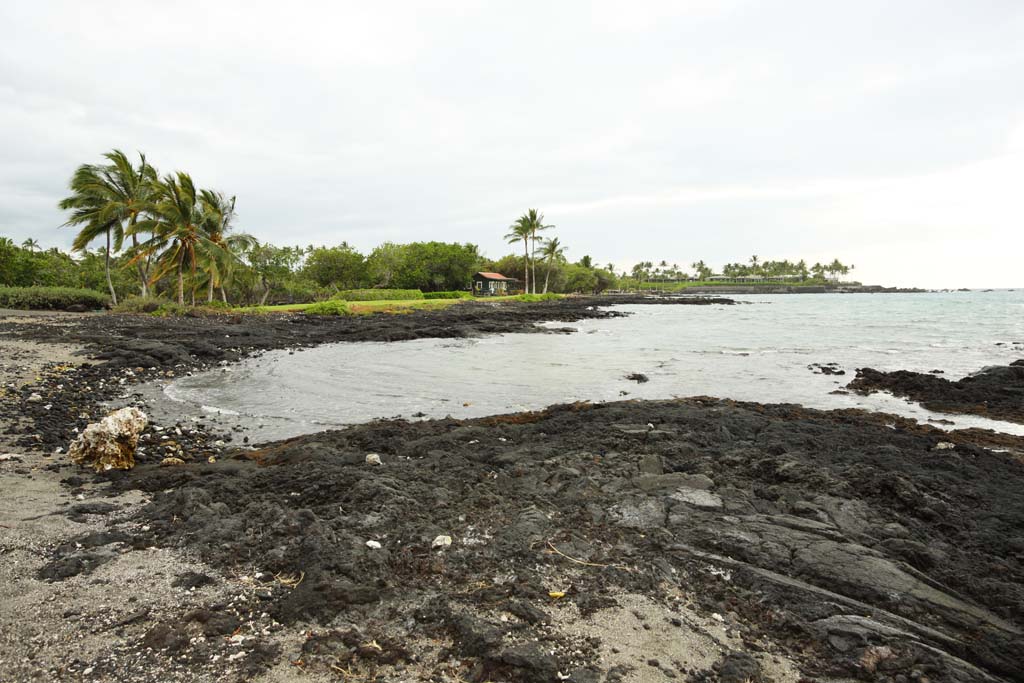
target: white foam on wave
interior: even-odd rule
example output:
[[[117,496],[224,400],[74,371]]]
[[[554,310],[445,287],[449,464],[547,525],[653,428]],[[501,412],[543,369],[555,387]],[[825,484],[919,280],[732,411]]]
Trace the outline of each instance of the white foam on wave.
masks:
[[[215,407],[216,406],[201,405],[200,408],[204,413],[211,414],[219,414],[236,416],[240,416],[242,413],[230,409]]]

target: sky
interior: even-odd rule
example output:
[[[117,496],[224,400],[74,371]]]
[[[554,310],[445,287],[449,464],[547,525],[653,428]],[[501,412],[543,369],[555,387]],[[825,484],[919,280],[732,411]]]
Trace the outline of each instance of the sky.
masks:
[[[472,241],[494,259],[514,249],[503,241],[507,226],[529,207],[541,209],[574,260],[585,254],[623,270],[641,259],[687,265],[699,258],[714,266],[750,258],[853,262],[855,278],[870,284],[935,287],[1024,287],[1024,4],[1018,0],[785,1],[555,2],[124,2],[39,1],[0,3],[0,235],[67,249],[73,237],[57,207],[74,168],[114,148],[143,152],[160,171],[188,170],[198,185],[238,195],[239,229],[276,244],[351,244],[366,252],[383,241]]]

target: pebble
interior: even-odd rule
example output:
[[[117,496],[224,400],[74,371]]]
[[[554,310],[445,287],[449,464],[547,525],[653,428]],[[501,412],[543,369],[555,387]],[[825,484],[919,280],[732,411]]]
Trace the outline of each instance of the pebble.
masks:
[[[452,537],[447,535],[438,535],[433,541],[431,547],[435,549],[441,549],[449,547],[452,543]]]
[[[365,462],[369,465],[379,466],[383,464],[380,455],[375,453],[371,453],[366,455]]]

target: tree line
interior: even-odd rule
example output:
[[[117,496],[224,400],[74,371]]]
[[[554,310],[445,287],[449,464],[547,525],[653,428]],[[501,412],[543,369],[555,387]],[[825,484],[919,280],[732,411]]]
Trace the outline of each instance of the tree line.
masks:
[[[80,165],[71,176],[68,195],[58,205],[69,214],[64,226],[75,228],[71,255],[56,249],[42,250],[34,238],[19,245],[0,237],[0,285],[26,286],[37,285],[106,289],[115,303],[131,294],[175,299],[179,304],[219,302],[237,304],[296,303],[327,298],[339,290],[377,287],[431,291],[468,290],[474,271],[495,271],[521,279],[523,292],[597,292],[640,285],[650,281],[706,280],[715,273],[702,260],[690,264],[693,276],[676,263],[645,261],[616,276],[614,264],[595,265],[588,254],[571,263],[564,245],[538,209],[529,209],[510,225],[503,238],[522,250],[491,261],[473,244],[429,241],[400,244],[386,242],[365,255],[344,241],[339,245],[278,246],[260,241],[237,229],[236,197],[218,190],[197,187],[191,175],[182,171],[161,175],[141,152],[135,162],[116,148],[104,155],[101,163]],[[831,264],[762,260],[755,255],[746,263],[727,263],[720,272],[726,276],[792,276],[808,279],[839,278],[854,268],[835,259]]]
[[[281,246],[255,241],[237,252],[237,263],[219,280],[215,299],[236,305],[262,305],[270,303],[301,303],[329,298],[340,290],[369,288],[418,289],[425,291],[468,291],[473,273],[480,271],[496,271],[520,277],[523,273],[523,256],[512,254],[493,261],[481,255],[476,245],[438,242],[384,243],[365,255],[346,243],[334,246]],[[0,286],[54,286],[112,290],[120,300],[143,292],[130,248],[107,256],[105,242],[97,249],[83,249],[72,255],[55,248],[41,250],[35,240],[26,240],[20,247],[7,237],[0,237]],[[586,256],[581,263],[569,263],[556,243],[557,257],[541,258],[538,278],[548,292],[597,292],[616,286],[617,280],[609,271],[594,268]],[[149,284],[146,293],[167,298],[176,294],[176,277],[165,277]],[[191,292],[192,274],[187,267],[183,273],[187,292]],[[200,270],[196,276],[202,285],[206,276]]]
[[[213,301],[216,289],[226,298],[225,286],[239,262],[239,253],[256,242],[250,235],[234,231],[235,197],[209,189],[198,189],[188,173],[181,171],[160,176],[142,153],[136,165],[120,149],[104,154],[106,163],[80,165],[69,182],[70,195],[59,202],[59,207],[71,213],[65,225],[79,228],[72,242],[72,250],[83,253],[94,240],[102,239],[107,287],[113,301],[117,304],[117,290],[114,286],[111,265],[112,257],[121,252],[124,257],[121,267],[133,269],[137,275],[140,294],[147,297],[151,288],[162,282],[175,290],[178,304],[185,304],[186,282],[192,305],[196,303],[197,290],[205,288],[207,301]]]
[[[817,263],[809,266],[804,259],[794,262],[787,260],[774,261],[770,260],[762,261],[758,255],[752,255],[747,263],[727,263],[721,267],[720,275],[729,278],[752,277],[788,277],[801,280],[835,280],[850,273],[855,266],[842,263],[838,258],[827,264]],[[705,281],[717,275],[713,269],[702,260],[690,264],[691,271],[685,271],[677,264],[670,264],[663,259],[658,265],[650,261],[645,261],[635,264],[629,273],[622,272],[621,278],[631,277],[637,283],[691,280]]]
[[[58,205],[69,214],[64,226],[76,229],[70,255],[54,248],[43,252],[34,238],[19,245],[0,237],[0,284],[19,286],[44,285],[107,289],[114,303],[131,295],[172,298],[182,305],[219,301],[234,304],[294,303],[327,298],[339,290],[374,287],[434,291],[469,290],[474,271],[491,270],[522,276],[527,291],[536,291],[539,259],[544,292],[595,292],[615,285],[614,274],[593,267],[587,256],[576,264],[567,263],[564,247],[557,238],[546,240],[539,233],[552,229],[537,210],[530,209],[509,229],[528,246],[522,257],[510,255],[495,261],[482,256],[477,245],[429,241],[400,244],[386,242],[364,255],[346,242],[331,246],[279,246],[262,242],[237,229],[236,197],[218,190],[198,187],[190,174],[180,171],[161,175],[141,152],[135,161],[116,148],[104,155],[101,163],[80,165],[71,176],[68,195]]]
[[[87,251],[76,258],[55,248],[42,249],[37,240],[31,238],[24,240],[20,246],[9,238],[0,236],[0,287],[67,287],[100,290],[106,289],[106,281],[103,254],[99,252]],[[115,282],[124,290],[123,284],[115,277]]]

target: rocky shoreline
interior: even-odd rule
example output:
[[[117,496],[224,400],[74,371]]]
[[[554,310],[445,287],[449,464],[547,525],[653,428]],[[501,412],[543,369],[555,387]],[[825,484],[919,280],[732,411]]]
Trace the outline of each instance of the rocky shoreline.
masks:
[[[631,681],[1024,681],[1019,653],[1024,650],[1024,439],[973,430],[949,432],[886,415],[705,399],[556,406],[544,411],[470,420],[384,421],[249,448],[244,434],[223,434],[200,422],[149,425],[136,469],[97,475],[71,466],[57,450],[106,410],[103,401],[132,402],[133,386],[153,378],[232,361],[262,350],[348,340],[385,340],[537,330],[535,323],[617,315],[583,300],[498,308],[486,304],[401,315],[324,321],[300,316],[170,319],[135,316],[83,316],[0,323],[0,342],[85,348],[99,363],[13,361],[0,411],[4,444],[17,456],[0,463],[5,490],[20,490],[0,518],[0,679],[128,680]],[[185,464],[159,467],[170,454]]]
[[[1006,366],[997,366],[983,369],[955,382],[942,377],[937,373],[922,373],[907,371],[881,372],[871,368],[858,369],[855,380],[847,386],[853,390],[865,394],[876,391],[886,391],[918,402],[928,409],[941,412],[979,415],[993,419],[1024,423],[1024,358]]]

